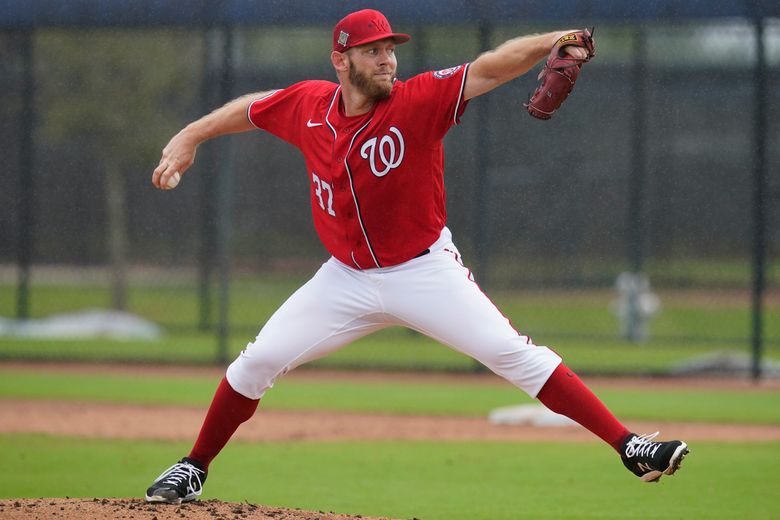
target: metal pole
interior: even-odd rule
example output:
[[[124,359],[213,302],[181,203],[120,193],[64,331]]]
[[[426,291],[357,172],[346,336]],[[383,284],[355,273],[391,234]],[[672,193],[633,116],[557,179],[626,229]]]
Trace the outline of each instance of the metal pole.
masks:
[[[629,252],[630,266],[638,284],[640,276],[644,269],[644,241],[645,229],[643,215],[643,194],[647,177],[646,160],[646,107],[647,103],[646,88],[646,45],[644,29],[640,26],[633,29],[634,54],[633,79],[632,83],[635,87],[632,110],[632,165],[629,175],[629,203],[628,207],[629,219]],[[639,291],[630,291],[627,311],[628,321],[626,329],[628,340],[634,342],[640,341],[641,316],[639,316]]]
[[[199,329],[203,331],[212,329],[212,297],[211,284],[213,273],[215,250],[215,204],[214,195],[216,191],[216,166],[214,162],[215,154],[208,148],[201,151],[200,172],[199,179],[200,219],[200,251],[199,274]],[[216,46],[218,34],[212,27],[206,27],[203,34],[204,38],[203,71],[201,90],[201,99],[202,113],[206,113],[215,108],[219,101],[216,97],[218,93],[217,89],[213,88],[214,76],[214,51]]]
[[[229,333],[229,307],[230,285],[231,239],[232,166],[231,139],[223,139],[219,145],[219,162],[217,184],[217,233],[216,238],[218,261],[219,291],[219,313],[217,333],[218,344],[217,361],[224,364],[227,360]],[[220,94],[223,102],[229,101],[232,96],[232,86],[234,77],[233,62],[234,28],[226,25],[223,29],[224,34],[223,65],[220,80]]]
[[[768,191],[765,139],[767,124],[768,105],[767,98],[767,77],[764,40],[764,26],[762,18],[755,18],[757,58],[754,74],[754,152],[753,191],[754,225],[753,248],[752,289],[752,378],[757,381],[761,378],[762,372],[761,362],[763,347],[763,302],[765,286],[766,232],[766,195]]]
[[[636,27],[634,31],[634,57],[633,84],[635,88],[635,94],[633,99],[632,152],[633,157],[629,183],[629,212],[630,234],[629,240],[630,248],[629,254],[632,272],[639,274],[644,270],[644,242],[643,195],[646,178],[646,116],[646,51],[644,30],[640,27]]]
[[[18,319],[25,319],[29,317],[29,291],[31,263],[33,253],[34,225],[34,135],[34,102],[35,94],[33,30],[29,29],[19,33],[20,49],[23,65],[23,85],[20,130],[19,210],[18,263],[17,305],[16,314]]]
[[[476,158],[475,221],[474,240],[480,285],[485,291],[489,284],[489,276],[488,272],[489,262],[489,208],[488,199],[491,182],[490,177],[490,170],[491,166],[489,148],[491,140],[490,101],[490,96],[483,96],[479,101],[477,108]],[[493,28],[487,20],[480,21],[478,36],[480,52],[490,50]],[[485,366],[475,361],[473,367],[474,372],[480,372],[486,370]]]
[[[428,70],[428,44],[427,33],[424,26],[419,25],[414,28],[414,37],[412,41],[414,45],[414,73],[417,74],[424,72]]]
[[[485,96],[478,101],[476,118],[477,116],[476,148],[477,158],[476,162],[475,211],[474,219],[475,223],[475,235],[474,239],[480,283],[483,289],[487,289],[489,282],[488,270],[489,258],[489,205],[487,200],[490,186],[490,136],[491,132],[490,107],[490,96]],[[480,22],[478,35],[480,52],[490,50],[493,28],[486,19]]]

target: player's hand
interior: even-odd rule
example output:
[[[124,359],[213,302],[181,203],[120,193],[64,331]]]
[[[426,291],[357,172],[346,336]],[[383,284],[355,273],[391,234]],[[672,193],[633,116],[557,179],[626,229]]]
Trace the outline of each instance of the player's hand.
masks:
[[[570,56],[575,59],[580,60],[586,60],[588,57],[588,51],[580,46],[566,45],[561,48],[562,51]],[[555,41],[564,36],[573,32],[577,32],[577,30],[570,30],[566,31],[562,31],[556,36]]]
[[[163,150],[161,159],[158,165],[153,172],[152,183],[158,189],[166,190],[175,188],[184,173],[194,162],[197,146],[197,142],[189,137],[184,129],[170,140]]]
[[[577,60],[583,60],[587,59],[588,55],[587,51],[581,47],[571,46],[565,46],[561,49],[566,53]]]

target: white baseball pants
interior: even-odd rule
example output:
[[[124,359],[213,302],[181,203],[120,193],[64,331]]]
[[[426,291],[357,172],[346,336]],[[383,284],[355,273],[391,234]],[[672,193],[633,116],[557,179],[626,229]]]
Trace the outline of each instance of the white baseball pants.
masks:
[[[450,231],[445,227],[428,254],[393,267],[357,270],[333,258],[329,259],[310,280],[297,291],[276,311],[257,336],[227,369],[227,380],[236,391],[251,399],[260,399],[280,376],[300,365],[324,356],[366,335],[390,326],[406,326],[477,360],[534,398],[562,359],[547,347],[534,345],[529,338],[518,333],[473,280],[469,270],[461,262],[458,251],[452,243]]]

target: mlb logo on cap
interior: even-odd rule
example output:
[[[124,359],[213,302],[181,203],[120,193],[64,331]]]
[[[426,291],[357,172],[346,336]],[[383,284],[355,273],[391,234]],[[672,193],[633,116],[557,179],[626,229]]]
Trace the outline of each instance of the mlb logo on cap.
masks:
[[[350,48],[388,38],[392,38],[397,45],[409,41],[411,36],[401,33],[393,33],[387,18],[378,10],[366,9],[349,14],[336,24],[333,33],[333,51],[344,52]]]

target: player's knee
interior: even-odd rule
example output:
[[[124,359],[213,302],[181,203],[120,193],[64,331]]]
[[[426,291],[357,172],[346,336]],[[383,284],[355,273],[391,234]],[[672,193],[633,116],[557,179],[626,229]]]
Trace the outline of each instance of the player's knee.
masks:
[[[508,343],[498,344],[493,349],[488,349],[479,357],[480,361],[497,374],[504,376],[515,374],[520,374],[539,365],[557,365],[560,361],[560,357],[551,350],[543,346],[537,346],[521,337]]]
[[[266,391],[272,387],[277,379],[289,370],[289,361],[271,349],[254,349],[246,348],[228,368],[227,375],[230,383],[236,391],[252,399],[260,399]]]

